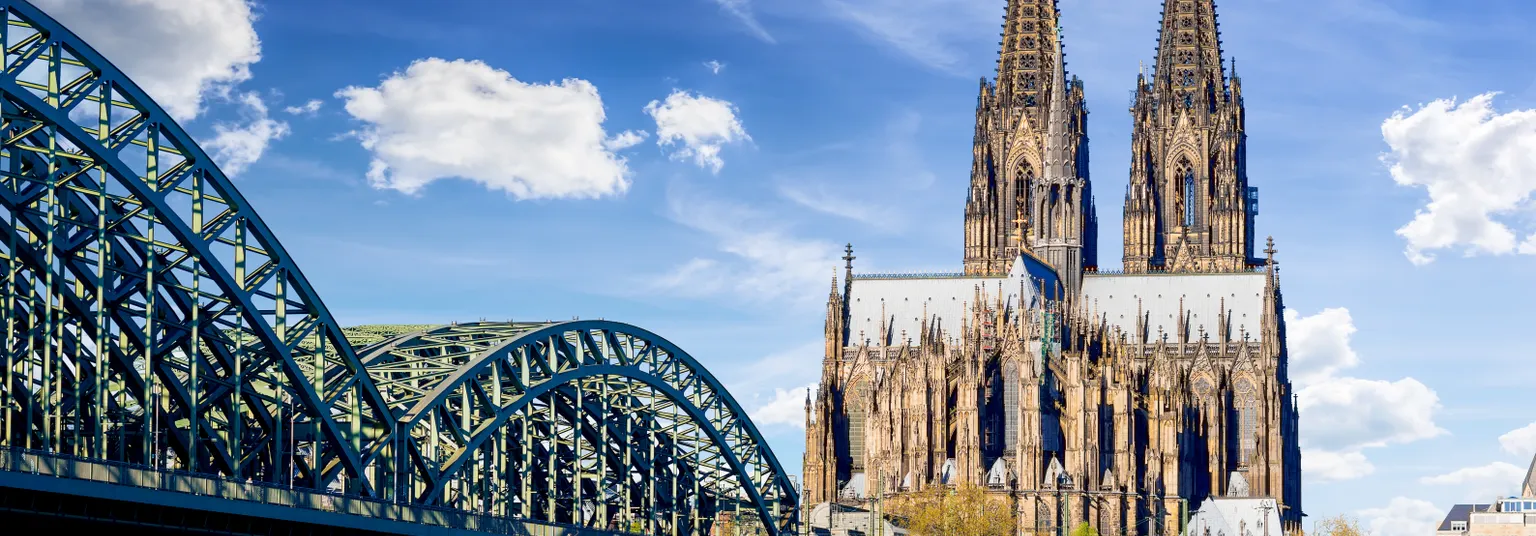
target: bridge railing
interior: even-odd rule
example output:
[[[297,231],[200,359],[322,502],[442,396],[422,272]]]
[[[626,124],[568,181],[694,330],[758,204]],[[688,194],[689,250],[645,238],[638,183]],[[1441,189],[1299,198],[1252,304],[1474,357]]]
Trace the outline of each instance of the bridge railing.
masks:
[[[452,509],[396,503],[357,496],[287,488],[266,483],[241,481],[179,471],[153,469],[139,465],[10,447],[0,447],[0,471],[96,482],[228,500],[297,508],[322,512],[362,516],[374,519],[514,536],[637,536],[632,534],[559,524],[483,515]]]

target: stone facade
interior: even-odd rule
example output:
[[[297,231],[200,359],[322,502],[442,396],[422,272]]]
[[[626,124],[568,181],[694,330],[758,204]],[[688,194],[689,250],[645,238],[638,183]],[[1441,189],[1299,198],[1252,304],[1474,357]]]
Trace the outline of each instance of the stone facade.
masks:
[[[1006,496],[1017,512],[1021,533],[1056,534],[1086,521],[1104,534],[1181,534],[1183,517],[1242,473],[1253,497],[1272,498],[1284,532],[1300,530],[1301,471],[1295,396],[1288,378],[1279,274],[1272,240],[1263,258],[1252,258],[1256,197],[1246,184],[1240,82],[1222,69],[1212,0],[1168,0],[1156,72],[1138,78],[1134,160],[1127,198],[1125,273],[1099,273],[1081,81],[1067,77],[1054,0],[1010,0],[996,84],[983,83],[977,113],[975,160],[966,207],[964,273],[915,276],[854,274],[851,246],[842,280],[834,279],[828,300],[822,380],[815,398],[806,401],[805,501],[858,500],[938,486],[972,484]]]

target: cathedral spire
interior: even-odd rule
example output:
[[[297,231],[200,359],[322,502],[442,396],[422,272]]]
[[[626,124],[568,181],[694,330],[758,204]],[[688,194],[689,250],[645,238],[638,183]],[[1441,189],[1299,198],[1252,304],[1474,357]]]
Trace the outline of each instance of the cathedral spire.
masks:
[[[1076,179],[1076,173],[1071,168],[1073,158],[1070,153],[1068,97],[1066,87],[1063,45],[1059,38],[1052,48],[1054,68],[1052,70],[1051,95],[1049,102],[1049,114],[1045,152],[1045,178],[1047,183],[1063,183]],[[1059,28],[1056,33],[1059,37],[1060,33]]]
[[[1179,95],[1195,94],[1206,88],[1219,88],[1224,86],[1224,68],[1214,0],[1164,0],[1162,21],[1157,59],[1155,66],[1156,87],[1168,89]]]
[[[1054,48],[1059,39],[1057,32],[1058,13],[1054,0],[1009,0],[1000,49],[997,80],[997,94],[1005,108],[1012,109],[1011,120],[1024,117],[1020,109],[1043,105],[1048,91],[1054,91],[1045,85],[1051,71],[1056,70],[1059,63],[1053,63],[1046,46]]]

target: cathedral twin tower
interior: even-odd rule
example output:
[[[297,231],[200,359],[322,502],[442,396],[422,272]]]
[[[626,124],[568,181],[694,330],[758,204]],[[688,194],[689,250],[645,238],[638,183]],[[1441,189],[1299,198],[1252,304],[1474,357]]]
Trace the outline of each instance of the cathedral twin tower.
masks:
[[[1240,79],[1224,71],[1214,3],[1210,0],[1170,0],[1165,2],[1154,76],[1138,75],[1132,114],[1133,121],[1131,174],[1125,198],[1123,269],[1130,274],[1157,271],[1194,272],[1235,272],[1259,263],[1254,257],[1253,217],[1256,213],[1256,190],[1247,187],[1243,106]],[[1001,273],[1022,250],[1032,249],[1054,266],[1097,270],[1097,223],[1088,171],[1087,114],[1081,80],[1066,81],[1055,1],[1013,0],[1009,2],[995,87],[983,79],[977,111],[973,170],[965,220],[965,271],[969,274]]]
[[[850,251],[846,273],[829,294],[822,379],[814,400],[807,400],[806,502],[861,501],[938,486],[979,485],[1015,510],[1021,533],[1059,533],[1086,522],[1105,534],[1181,534],[1183,516],[1209,497],[1260,497],[1274,499],[1286,531],[1298,529],[1302,515],[1298,416],[1288,372],[1280,287],[1272,244],[1256,257],[1254,227],[1258,196],[1247,183],[1243,103],[1239,78],[1223,67],[1214,0],[1165,0],[1156,64],[1137,78],[1133,108],[1132,161],[1125,195],[1123,271],[1100,272],[1082,81],[1066,76],[1056,0],[1009,0],[996,83],[982,82],[977,110],[972,173],[965,211],[964,273],[919,276],[855,274]]]

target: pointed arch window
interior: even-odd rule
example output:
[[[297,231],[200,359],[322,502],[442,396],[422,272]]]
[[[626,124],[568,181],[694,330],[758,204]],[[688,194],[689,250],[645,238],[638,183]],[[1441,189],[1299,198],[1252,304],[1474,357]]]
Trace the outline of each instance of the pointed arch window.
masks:
[[[1236,400],[1238,427],[1239,466],[1247,466],[1252,462],[1256,449],[1257,401],[1253,386],[1247,379],[1238,381],[1236,388]]]
[[[1187,169],[1184,178],[1184,193],[1185,203],[1184,226],[1189,227],[1194,226],[1195,222],[1196,208],[1196,194],[1194,174],[1192,170]]]
[[[1015,212],[1013,216],[1017,221],[1008,222],[1010,237],[1014,232],[1015,226],[1029,227],[1036,213],[1034,205],[1033,185],[1037,182],[1032,166],[1026,163],[1021,163],[1015,175],[1014,187],[1015,205]]]

